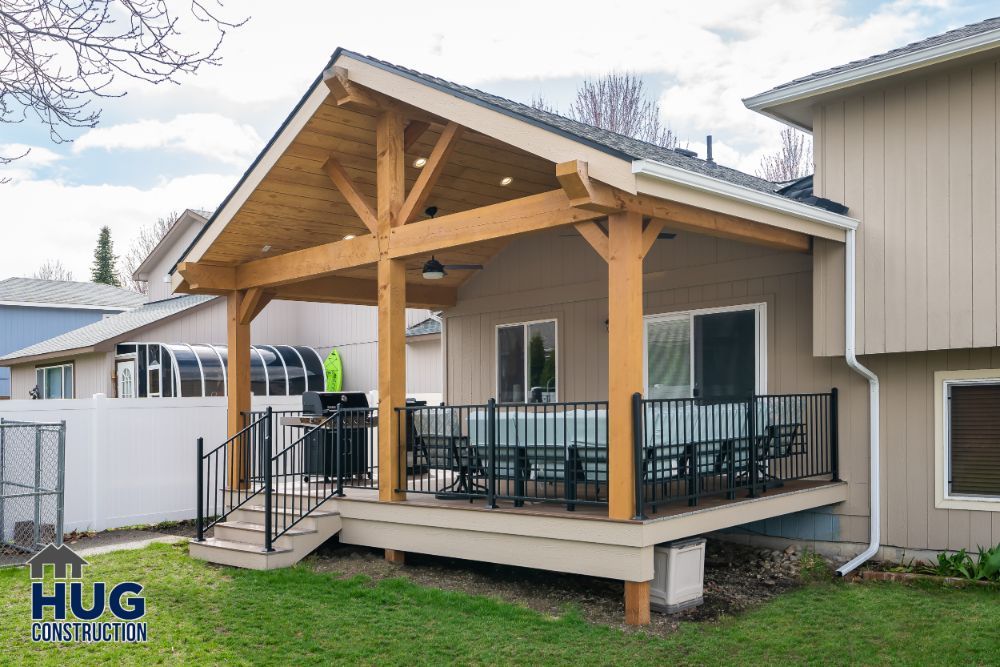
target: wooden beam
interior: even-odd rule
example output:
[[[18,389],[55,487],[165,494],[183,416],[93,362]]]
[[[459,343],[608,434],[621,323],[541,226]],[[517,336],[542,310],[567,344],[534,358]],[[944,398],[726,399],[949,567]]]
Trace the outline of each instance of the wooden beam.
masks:
[[[604,213],[572,207],[564,191],[554,190],[398,227],[391,229],[389,252],[391,257],[398,258],[420,255],[480,242],[494,240],[573,224],[604,217]]]
[[[456,146],[463,130],[462,126],[450,121],[445,127],[407,197],[399,214],[401,224],[406,224],[422,211],[433,189],[442,173],[450,155]]]
[[[633,519],[636,515],[635,470],[631,403],[633,394],[643,390],[643,324],[642,217],[633,211],[609,215],[608,227],[609,245],[608,278],[609,304],[608,341],[608,403],[609,517],[613,519]]]
[[[622,209],[623,205],[613,188],[607,185],[590,179],[587,162],[579,160],[574,160],[556,164],[556,176],[567,195],[571,206],[608,213]]]
[[[627,625],[648,625],[650,621],[650,581],[638,582],[624,581],[625,593],[625,620]]]
[[[382,107],[377,97],[366,89],[351,81],[347,69],[340,67],[334,67],[324,73],[324,80],[338,106],[351,106],[369,110],[378,110]]]
[[[658,239],[660,233],[663,229],[664,225],[664,221],[659,219],[654,218],[649,221],[643,231],[642,240],[642,254],[645,257]]]
[[[193,294],[199,293],[206,294],[225,294],[237,289],[236,274],[235,268],[200,264],[189,262],[183,262],[178,264],[176,272],[183,279],[183,283],[176,286],[177,290]]]
[[[575,227],[578,231],[597,253],[607,262],[609,258],[608,237],[604,230],[594,221],[578,223]]]
[[[228,354],[226,371],[227,375],[227,432],[229,438],[234,438],[244,427],[244,414],[249,413],[251,405],[250,360],[250,324],[242,322],[240,316],[246,294],[244,291],[231,291],[227,296],[227,344]],[[246,488],[248,482],[249,444],[246,438],[233,440],[228,446],[230,450],[226,452],[228,461],[227,482],[230,489]]]
[[[405,406],[406,376],[405,334],[406,322],[406,299],[405,262],[389,256],[391,230],[403,224],[400,214],[405,198],[403,127],[403,117],[398,111],[386,111],[378,116],[376,124],[376,173],[379,258],[377,268],[378,292],[378,377],[380,426],[378,430],[379,499],[383,501],[405,500],[406,455],[401,453],[401,433],[406,433],[405,416],[396,412]]]
[[[242,326],[251,324],[253,320],[267,305],[271,300],[274,295],[260,287],[254,287],[247,290],[240,306],[239,317],[239,322]]]
[[[705,235],[736,240],[790,251],[807,253],[811,251],[811,238],[807,234],[781,228],[723,213],[716,212],[677,202],[651,197],[622,194],[626,207],[647,217],[664,221],[667,228],[693,232]]]
[[[239,266],[236,273],[239,288],[260,287],[271,287],[329,275],[341,270],[373,264],[378,261],[378,241],[373,235],[365,235],[350,239],[337,241],[279,255],[252,261]]]
[[[376,233],[376,215],[364,197],[357,189],[349,175],[337,159],[332,154],[323,165],[323,169],[354,210],[364,224],[372,233]]]
[[[427,121],[411,120],[406,127],[404,134],[404,139],[403,143],[405,152],[409,152],[415,144],[431,125]]]
[[[334,275],[286,285],[273,288],[273,298],[283,300],[366,305],[378,305],[378,284],[376,280],[338,276]],[[441,309],[453,307],[457,302],[457,287],[407,283],[406,289],[406,306],[414,308]]]

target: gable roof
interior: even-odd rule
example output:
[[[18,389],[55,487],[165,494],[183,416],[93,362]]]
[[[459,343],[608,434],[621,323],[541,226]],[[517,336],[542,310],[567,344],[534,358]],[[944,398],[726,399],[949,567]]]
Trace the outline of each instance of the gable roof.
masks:
[[[136,330],[175,316],[183,312],[209,302],[217,297],[206,295],[189,295],[176,297],[149,303],[135,309],[107,317],[99,321],[10,353],[0,358],[2,362],[20,361],[42,356],[51,356],[60,353],[91,348],[102,343],[131,333]]]
[[[173,222],[167,231],[150,252],[133,272],[133,278],[137,280],[150,280],[149,273],[157,263],[161,261],[168,252],[176,251],[175,245],[177,240],[188,226],[195,224],[204,226],[211,215],[210,212],[194,209],[185,209]]]
[[[798,109],[791,112],[771,111],[780,104],[808,99],[826,93],[968,55],[994,48],[1000,45],[1000,17],[994,17],[945,32],[884,52],[800,77],[745,99],[744,104],[749,108],[806,129],[811,129],[811,119],[805,124]]]
[[[406,333],[407,337],[440,334],[442,330],[441,321],[432,317],[429,317],[407,328]]]
[[[142,294],[108,285],[89,282],[67,281],[13,277],[0,281],[0,305],[14,305],[74,309],[90,309],[120,311],[140,306],[146,300]]]

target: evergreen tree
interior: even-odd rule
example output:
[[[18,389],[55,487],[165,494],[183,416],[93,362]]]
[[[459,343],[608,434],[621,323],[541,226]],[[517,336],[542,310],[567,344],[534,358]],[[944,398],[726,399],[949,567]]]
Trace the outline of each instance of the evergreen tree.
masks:
[[[114,255],[110,229],[108,226],[103,226],[100,231],[96,248],[91,272],[92,282],[110,285],[117,287],[121,286],[119,278],[115,269],[118,258]]]

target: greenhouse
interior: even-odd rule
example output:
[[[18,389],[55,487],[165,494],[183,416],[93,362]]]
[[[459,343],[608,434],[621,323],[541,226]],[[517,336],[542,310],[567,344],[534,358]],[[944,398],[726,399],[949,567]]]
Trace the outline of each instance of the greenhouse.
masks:
[[[223,345],[201,344],[126,343],[117,345],[116,356],[119,387],[125,387],[124,395],[138,397],[198,397],[225,396],[227,392],[227,347]],[[305,346],[275,345],[253,345],[251,349],[251,389],[255,396],[289,396],[300,395],[306,391],[322,391],[324,387],[323,359],[315,349]]]

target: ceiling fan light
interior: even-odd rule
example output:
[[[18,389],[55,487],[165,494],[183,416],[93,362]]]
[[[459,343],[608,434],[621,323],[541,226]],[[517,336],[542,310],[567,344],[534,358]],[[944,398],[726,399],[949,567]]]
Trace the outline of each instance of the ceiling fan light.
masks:
[[[425,263],[422,270],[422,278],[429,280],[437,280],[445,278],[446,273],[443,265],[433,257]]]

